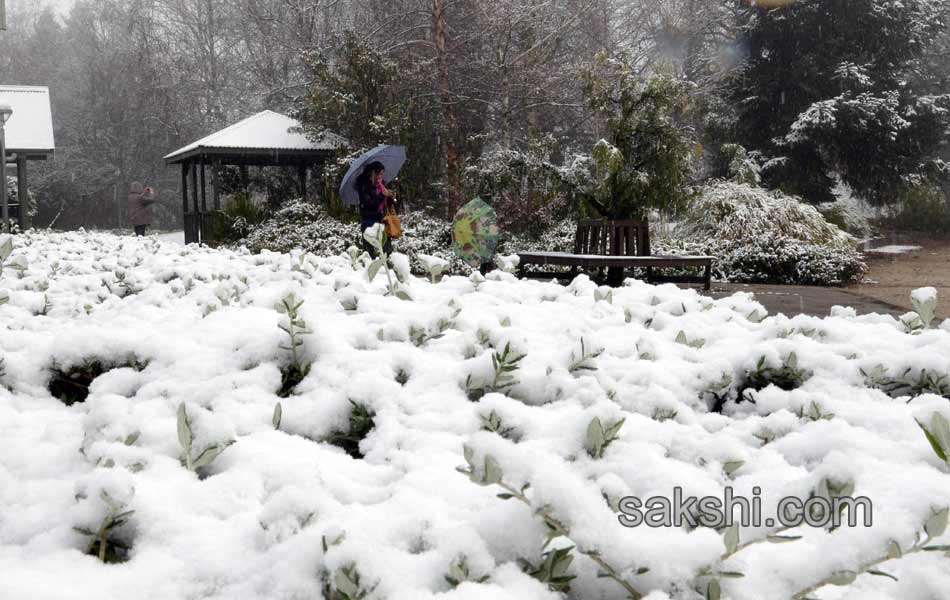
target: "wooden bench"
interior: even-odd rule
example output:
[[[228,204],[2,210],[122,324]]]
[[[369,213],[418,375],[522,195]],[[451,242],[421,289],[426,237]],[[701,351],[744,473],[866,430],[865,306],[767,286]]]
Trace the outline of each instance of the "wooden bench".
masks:
[[[601,221],[597,220],[583,220],[578,223],[575,239],[575,249],[574,253],[558,252],[519,252],[519,273],[525,275],[524,266],[529,265],[551,265],[571,267],[571,277],[576,276],[578,269],[643,268],[647,269],[647,280],[651,282],[702,283],[707,291],[711,286],[711,268],[714,256],[655,256],[650,254],[649,231],[646,222],[631,220]],[[694,267],[703,269],[701,276],[654,276],[653,269]]]

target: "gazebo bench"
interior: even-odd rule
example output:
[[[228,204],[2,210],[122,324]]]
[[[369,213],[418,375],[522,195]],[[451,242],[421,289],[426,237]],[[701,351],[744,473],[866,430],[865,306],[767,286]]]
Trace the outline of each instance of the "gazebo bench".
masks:
[[[578,269],[647,268],[647,281],[654,282],[702,283],[705,290],[711,289],[711,268],[715,257],[702,255],[651,255],[649,251],[649,235],[647,223],[637,221],[597,221],[585,220],[579,222],[575,242],[575,252],[519,252],[519,275],[526,275],[525,266],[530,265],[570,266],[572,278]],[[702,276],[653,276],[654,269],[694,267],[702,269]]]

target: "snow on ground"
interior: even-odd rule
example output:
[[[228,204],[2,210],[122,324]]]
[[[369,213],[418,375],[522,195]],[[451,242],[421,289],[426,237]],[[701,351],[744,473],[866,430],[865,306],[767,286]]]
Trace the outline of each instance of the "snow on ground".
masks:
[[[921,249],[921,246],[907,245],[889,245],[870,249],[865,252],[881,254],[903,254],[916,251]]]
[[[931,511],[950,502],[950,477],[914,421],[950,414],[947,398],[932,394],[895,399],[868,385],[865,375],[911,378],[950,371],[950,324],[911,336],[895,318],[837,309],[831,318],[768,316],[748,293],[714,301],[695,292],[629,280],[609,296],[583,276],[566,287],[496,272],[481,284],[455,276],[436,284],[414,278],[409,302],[387,295],[383,272],[372,282],[345,257],[230,252],[106,234],[34,232],[17,238],[14,254],[28,260],[22,276],[5,268],[0,283],[11,299],[0,307],[0,567],[3,599],[296,599],[321,597],[322,576],[346,590],[346,572],[376,599],[619,599],[629,597],[615,579],[598,577],[593,559],[574,550],[568,595],[556,593],[518,567],[518,558],[539,565],[547,528],[519,499],[501,499],[499,485],[478,485],[461,472],[464,444],[481,478],[487,456],[497,462],[503,482],[546,511],[570,530],[551,545],[593,552],[641,594],[662,598],[699,598],[710,580],[699,571],[742,571],[744,578],[722,578],[723,597],[744,600],[787,598],[838,571],[849,570],[884,556],[892,539],[907,553],[878,567],[899,580],[864,574],[847,587],[823,587],[811,597],[922,599],[944,598],[950,586],[950,564],[942,552],[907,552]],[[783,495],[807,498],[824,480],[855,485],[853,494],[873,501],[873,527],[799,528],[784,533],[802,539],[749,545],[722,562],[724,536],[711,528],[622,528],[612,507],[621,496],[670,496],[677,485],[685,496],[719,496],[727,485],[746,496],[759,485],[765,517]],[[312,330],[298,351],[314,365],[290,398],[278,398],[282,369],[290,359],[285,319],[273,306],[290,291],[304,300],[299,315]],[[117,535],[132,546],[128,562],[105,565],[85,553],[89,539],[73,528],[97,529],[107,511],[101,492],[132,514]],[[751,394],[756,403],[727,401],[722,415],[708,410],[714,390],[727,395],[757,366],[780,368],[784,360],[791,372],[812,372],[796,390],[767,387]],[[50,378],[88,360],[117,367],[94,379],[86,401],[67,406],[48,392]],[[197,449],[234,439],[200,478],[182,466],[176,411],[184,402]],[[464,390],[466,379],[493,380],[492,354],[507,346],[526,357],[510,371],[514,386],[472,402]],[[346,427],[353,402],[375,412],[373,431],[359,442],[360,459],[323,440]],[[617,438],[595,459],[585,449],[585,434],[594,416],[606,424],[625,418]],[[445,577],[462,556],[472,580],[453,588]],[[742,528],[739,542],[759,541],[776,528]],[[271,421],[278,400],[284,410],[278,430]],[[501,436],[482,425],[493,411]]]
[[[156,236],[160,241],[167,243],[172,243],[181,245],[185,245],[185,240],[184,231],[175,231],[173,232],[167,232],[157,233]]]

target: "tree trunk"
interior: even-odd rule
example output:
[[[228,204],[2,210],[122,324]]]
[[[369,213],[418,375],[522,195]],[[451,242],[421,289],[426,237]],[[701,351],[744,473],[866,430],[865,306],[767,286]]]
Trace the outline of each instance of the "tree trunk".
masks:
[[[446,46],[445,0],[433,0],[433,25],[438,67],[439,93],[442,111],[443,125],[440,137],[442,154],[445,158],[446,173],[448,192],[446,200],[447,216],[450,220],[460,205],[460,187],[458,167],[458,154],[455,138],[457,134],[457,125],[452,105],[449,85]]]
[[[507,150],[511,148],[510,123],[510,97],[511,93],[510,78],[510,70],[507,64],[502,65],[501,108],[501,135],[503,147]]]

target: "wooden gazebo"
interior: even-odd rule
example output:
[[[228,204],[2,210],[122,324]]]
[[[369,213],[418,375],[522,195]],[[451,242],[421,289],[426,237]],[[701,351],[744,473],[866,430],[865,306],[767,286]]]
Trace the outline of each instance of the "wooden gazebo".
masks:
[[[32,226],[26,199],[28,191],[27,167],[28,161],[45,160],[53,156],[55,147],[49,89],[46,87],[28,86],[0,85],[0,101],[9,104],[13,114],[4,126],[6,143],[5,151],[7,164],[14,163],[17,177],[17,203],[10,205],[11,217],[16,214],[21,232]],[[12,173],[12,169],[6,172]]]
[[[166,165],[180,164],[185,243],[212,242],[216,214],[221,209],[217,171],[222,166],[231,165],[241,167],[245,174],[248,166],[275,166],[295,168],[298,174],[302,195],[306,196],[307,169],[318,168],[333,158],[338,147],[345,143],[344,139],[330,133],[318,142],[311,141],[302,133],[294,132],[301,124],[290,117],[268,110],[252,116],[165,156]],[[207,188],[208,178],[211,186],[211,206],[209,210]],[[210,179],[205,173],[210,166]]]

